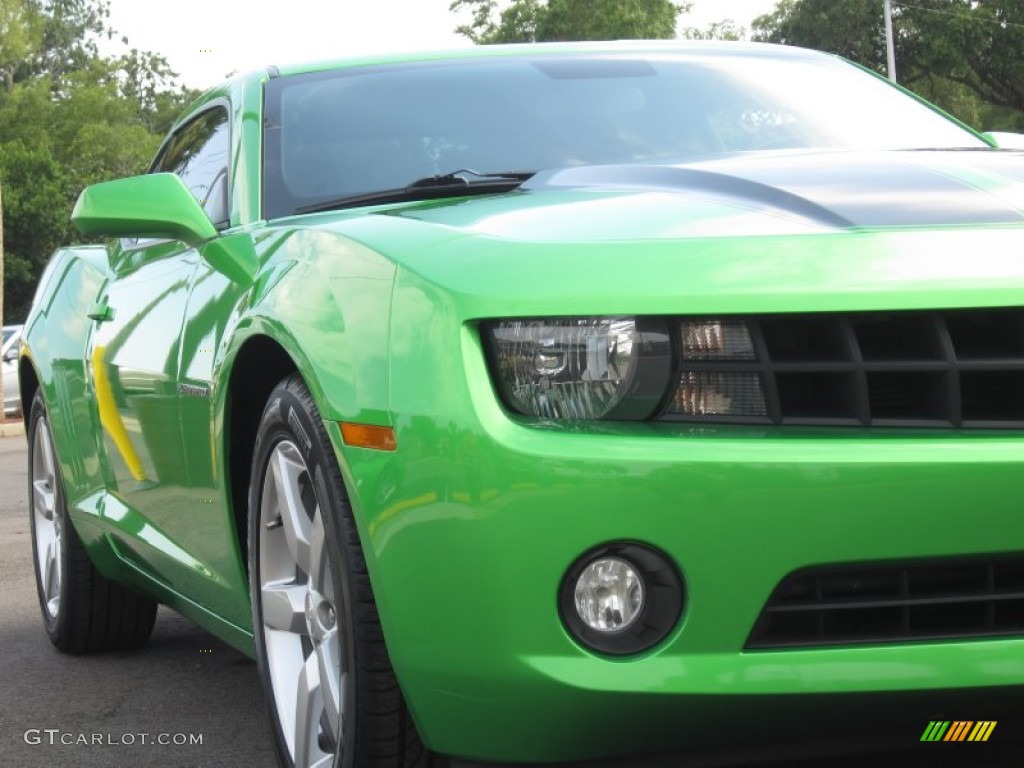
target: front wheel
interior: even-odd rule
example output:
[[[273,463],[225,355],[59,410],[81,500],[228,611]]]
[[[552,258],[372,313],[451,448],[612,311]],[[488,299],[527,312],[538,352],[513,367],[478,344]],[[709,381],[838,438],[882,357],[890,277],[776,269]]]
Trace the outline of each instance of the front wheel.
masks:
[[[356,526],[333,451],[313,400],[299,376],[290,376],[277,386],[268,400],[259,426],[249,492],[249,564],[255,635],[260,672],[268,701],[281,764],[291,767],[400,768],[432,764],[412,724],[387,655]]]

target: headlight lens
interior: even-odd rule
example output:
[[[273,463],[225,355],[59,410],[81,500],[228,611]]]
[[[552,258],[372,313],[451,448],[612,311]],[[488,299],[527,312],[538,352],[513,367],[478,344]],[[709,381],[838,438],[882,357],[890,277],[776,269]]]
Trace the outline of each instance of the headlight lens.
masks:
[[[672,366],[670,337],[664,323],[655,319],[626,317],[509,320],[486,323],[484,328],[491,355],[492,372],[505,402],[512,409],[525,415],[553,419],[642,419],[651,415],[665,396]]]
[[[493,380],[506,407],[528,417],[558,420],[642,420],[727,421],[769,419],[769,393],[765,388],[767,359],[759,352],[753,327],[745,318],[672,318],[635,316],[512,319],[484,322],[482,328]]]

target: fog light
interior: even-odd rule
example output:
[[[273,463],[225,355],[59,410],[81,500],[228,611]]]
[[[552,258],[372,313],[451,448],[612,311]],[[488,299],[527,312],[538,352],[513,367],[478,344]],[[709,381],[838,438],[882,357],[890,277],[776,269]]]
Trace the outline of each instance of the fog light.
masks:
[[[577,612],[583,622],[593,629],[601,631],[618,631],[626,628],[634,622],[643,607],[644,599],[643,581],[629,563],[617,558],[602,558],[587,566],[577,581],[575,591],[575,603]]]
[[[674,563],[663,553],[645,544],[622,542],[604,545],[583,555],[570,567],[562,581],[559,594],[559,604],[562,620],[573,637],[582,644],[598,652],[614,655],[639,653],[662,641],[678,623],[684,600],[683,580]]]

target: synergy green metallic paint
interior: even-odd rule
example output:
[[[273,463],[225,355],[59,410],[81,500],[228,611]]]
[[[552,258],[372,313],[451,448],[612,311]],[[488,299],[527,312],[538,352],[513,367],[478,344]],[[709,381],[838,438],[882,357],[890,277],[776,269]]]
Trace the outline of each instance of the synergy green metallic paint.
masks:
[[[61,249],[46,270],[27,324],[20,371],[27,415],[37,385],[46,404],[71,520],[99,571],[171,606],[246,653],[255,653],[246,557],[247,493],[256,427],[271,385],[297,371],[318,407],[349,496],[392,665],[424,744],[435,752],[482,759],[544,761],[673,748],[725,739],[738,719],[829,712],[830,701],[883,700],[886,694],[1024,686],[1024,637],[1007,636],[750,651],[744,645],[770,594],[788,573],[812,565],[1024,552],[1024,437],[1018,429],[897,428],[535,419],[510,413],[498,397],[480,324],[500,318],[745,315],[1021,307],[1024,290],[1024,154],[994,150],[963,130],[973,152],[781,151],[781,160],[702,160],[690,176],[601,183],[556,176],[491,194],[456,194],[264,219],[265,85],[345,69],[414,66],[426,56],[321,65],[239,77],[205,96],[178,125],[212,105],[226,105],[230,119],[228,222],[217,230],[184,184],[167,172],[101,184],[83,191],[73,218],[84,234],[155,239]],[[560,585],[570,566],[593,547],[619,541],[649,544],[671,559],[686,586],[682,615],[663,641],[639,654],[615,657],[589,650],[569,633],[557,610]],[[338,422],[392,427],[397,450],[383,451],[345,445]],[[609,45],[541,48],[553,60],[583,53],[664,55],[711,48]],[[502,48],[445,54],[430,61],[501,61],[536,49]],[[738,167],[754,175],[734,189],[713,186]],[[844,198],[814,197],[817,172]],[[791,171],[787,182],[765,182],[774,161]],[[899,184],[920,176],[920,187],[903,196]]]

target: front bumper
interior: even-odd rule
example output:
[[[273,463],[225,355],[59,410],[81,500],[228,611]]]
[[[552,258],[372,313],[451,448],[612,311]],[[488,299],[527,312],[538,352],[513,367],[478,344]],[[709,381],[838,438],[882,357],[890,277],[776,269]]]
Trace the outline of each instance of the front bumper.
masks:
[[[1024,436],[1007,433],[714,429],[669,424],[528,426],[510,419],[497,404],[472,333],[463,337],[467,386],[418,381],[424,395],[409,395],[411,416],[396,418],[398,450],[392,454],[345,448],[335,428],[332,432],[349,483],[392,661],[426,744],[439,752],[483,760],[549,761],[672,749],[733,739],[739,721],[771,728],[802,713],[835,718],[854,702],[870,701],[863,711],[884,717],[905,694],[926,693],[921,713],[938,712],[944,691],[1024,686],[1024,637],[745,652],[743,646],[772,589],[792,570],[818,564],[1024,551]],[[584,650],[569,636],[558,617],[557,591],[566,570],[580,554],[604,542],[623,540],[649,543],[671,556],[684,576],[688,597],[681,620],[663,644],[637,657],[606,658]],[[984,712],[950,716],[983,719]]]

